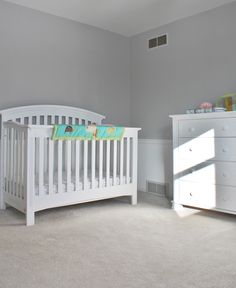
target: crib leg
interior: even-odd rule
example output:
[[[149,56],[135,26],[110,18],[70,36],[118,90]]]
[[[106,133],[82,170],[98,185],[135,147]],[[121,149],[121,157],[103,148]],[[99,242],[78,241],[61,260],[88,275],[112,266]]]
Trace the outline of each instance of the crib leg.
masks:
[[[0,202],[0,210],[5,210],[6,208],[6,204],[4,200],[4,197],[1,197]]]
[[[137,191],[134,193],[133,194],[131,197],[131,205],[137,205]]]
[[[6,205],[4,201],[2,204],[1,202],[0,210],[6,210]]]
[[[35,213],[32,211],[27,211],[26,216],[26,226],[33,226],[35,223]]]

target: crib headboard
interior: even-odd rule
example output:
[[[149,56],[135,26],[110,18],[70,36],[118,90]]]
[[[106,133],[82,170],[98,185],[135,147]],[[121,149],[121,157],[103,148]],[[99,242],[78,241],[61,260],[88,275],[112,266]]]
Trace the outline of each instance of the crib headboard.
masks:
[[[57,105],[32,105],[28,106],[23,106],[15,107],[3,110],[0,111],[0,209],[4,208],[3,199],[3,195],[2,191],[3,187],[3,175],[1,171],[3,171],[3,149],[1,149],[3,142],[3,137],[2,133],[3,129],[3,122],[11,120],[23,124],[42,125],[65,124],[88,124],[92,123],[101,124],[102,120],[105,119],[105,116],[83,109],[74,107]]]
[[[1,118],[1,122],[10,120],[18,122],[23,124],[27,124],[48,125],[65,123],[68,124],[79,124],[93,122],[91,123],[101,124],[101,122],[105,117],[105,116],[83,109],[75,107],[56,105],[32,105],[28,106],[23,106],[15,107],[7,109],[0,111]]]

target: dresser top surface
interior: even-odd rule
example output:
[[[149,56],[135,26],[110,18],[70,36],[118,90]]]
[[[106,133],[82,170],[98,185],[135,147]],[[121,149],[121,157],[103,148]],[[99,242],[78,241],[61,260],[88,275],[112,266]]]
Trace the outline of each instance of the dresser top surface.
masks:
[[[228,112],[218,112],[204,113],[188,114],[184,114],[170,115],[169,117],[175,120],[180,120],[201,119],[209,119],[226,118],[236,118],[236,111],[232,111]]]

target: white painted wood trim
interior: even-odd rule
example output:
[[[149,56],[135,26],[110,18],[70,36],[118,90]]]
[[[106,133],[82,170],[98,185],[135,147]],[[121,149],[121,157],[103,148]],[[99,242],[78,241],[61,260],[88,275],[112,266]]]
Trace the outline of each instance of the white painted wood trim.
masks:
[[[102,186],[103,170],[103,159],[104,161],[103,157],[104,159],[103,154],[103,145],[104,141],[102,140],[100,141],[99,142],[99,188],[103,187]]]
[[[202,113],[188,114],[170,115],[169,117],[173,119],[179,120],[184,119],[184,120],[193,119],[216,119],[221,118],[219,119],[226,118],[236,118],[236,111],[230,111],[228,112],[220,112]]]
[[[58,161],[57,165],[58,173],[58,193],[60,194],[62,191],[62,169],[63,165],[62,161],[63,145],[62,140],[58,140]]]
[[[106,117],[104,116],[99,114],[91,111],[75,107],[59,105],[30,105],[28,106],[24,106],[14,107],[7,109],[2,110],[1,109],[0,114],[3,115],[4,121],[5,121],[16,118],[26,117],[30,117],[38,115],[56,115],[61,116],[59,115],[74,117],[78,117],[82,119],[88,119],[91,121],[97,122],[101,122]],[[47,122],[47,119],[45,119],[45,122]]]
[[[123,160],[126,164],[128,179],[132,171],[133,180],[131,184],[129,178],[127,183],[116,183],[116,177],[118,173],[120,148],[116,140],[112,150],[108,140],[106,145],[101,144],[97,150],[95,141],[92,142],[92,150],[87,140],[83,142],[84,149],[76,149],[71,141],[58,141],[58,143],[51,140],[53,129],[53,125],[49,125],[57,118],[59,122],[66,120],[75,122],[77,118],[78,120],[86,125],[91,122],[96,122],[91,118],[80,117],[77,113],[76,117],[71,116],[73,109],[67,111],[61,110],[63,114],[58,113],[57,106],[53,106],[54,112],[47,107],[39,104],[33,112],[32,106],[12,108],[6,111],[1,111],[2,115],[2,126],[9,136],[8,143],[9,151],[4,151],[1,145],[2,154],[6,153],[9,164],[2,162],[1,166],[6,167],[6,171],[1,171],[2,175],[6,174],[7,181],[9,186],[5,194],[6,203],[27,214],[26,215],[27,225],[34,225],[34,212],[48,208],[67,205],[122,196],[133,196],[132,204],[136,202],[134,196],[137,190],[135,171],[137,159],[133,159],[136,152],[136,147],[131,155],[130,144],[137,145],[137,135],[140,128],[133,128],[129,127],[125,128],[124,138],[127,138],[127,155],[128,161]],[[83,175],[83,186],[81,191],[80,182],[76,182],[78,191],[72,191],[70,183],[74,174],[79,175],[80,164],[84,164]],[[96,162],[100,158],[99,177],[99,187],[96,189]],[[90,180],[90,167],[89,159],[92,159],[92,188],[88,182],[88,175]],[[64,180],[61,173],[65,166],[67,168],[66,175],[66,184],[64,188]],[[18,192],[15,186],[16,178],[21,182]],[[106,160],[106,175],[103,175],[105,163],[105,155],[108,156]],[[74,172],[74,160],[80,158],[78,162]],[[31,125],[34,123],[40,124],[40,117],[45,125]],[[30,124],[24,124],[24,119],[30,119]],[[103,176],[106,177],[105,187],[103,187]],[[13,122],[17,120],[21,118],[22,124]],[[20,143],[15,143],[18,134],[22,136],[17,139]],[[74,154],[76,150],[84,155]],[[56,182],[55,173],[58,173],[58,178]],[[18,168],[22,168],[19,176]],[[113,175],[113,185],[110,185],[111,181]],[[101,119],[99,118],[97,122],[99,124]],[[15,145],[19,145],[17,150]],[[55,186],[57,190],[53,190]]]

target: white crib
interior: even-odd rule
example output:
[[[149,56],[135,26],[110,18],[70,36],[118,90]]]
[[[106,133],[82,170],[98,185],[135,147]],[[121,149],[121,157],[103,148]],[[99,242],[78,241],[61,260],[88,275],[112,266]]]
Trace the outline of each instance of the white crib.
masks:
[[[103,140],[81,141],[77,140],[71,141],[52,141],[51,138],[54,124],[86,124],[94,123],[99,124],[106,117],[83,109],[66,106],[50,105],[32,105],[12,108],[0,111],[1,120],[0,165],[0,208],[5,209],[7,204],[26,214],[26,225],[34,225],[35,217],[35,212],[50,208],[123,196],[131,196],[131,204],[137,204],[137,135],[140,128],[125,128],[124,138],[119,141]]]

